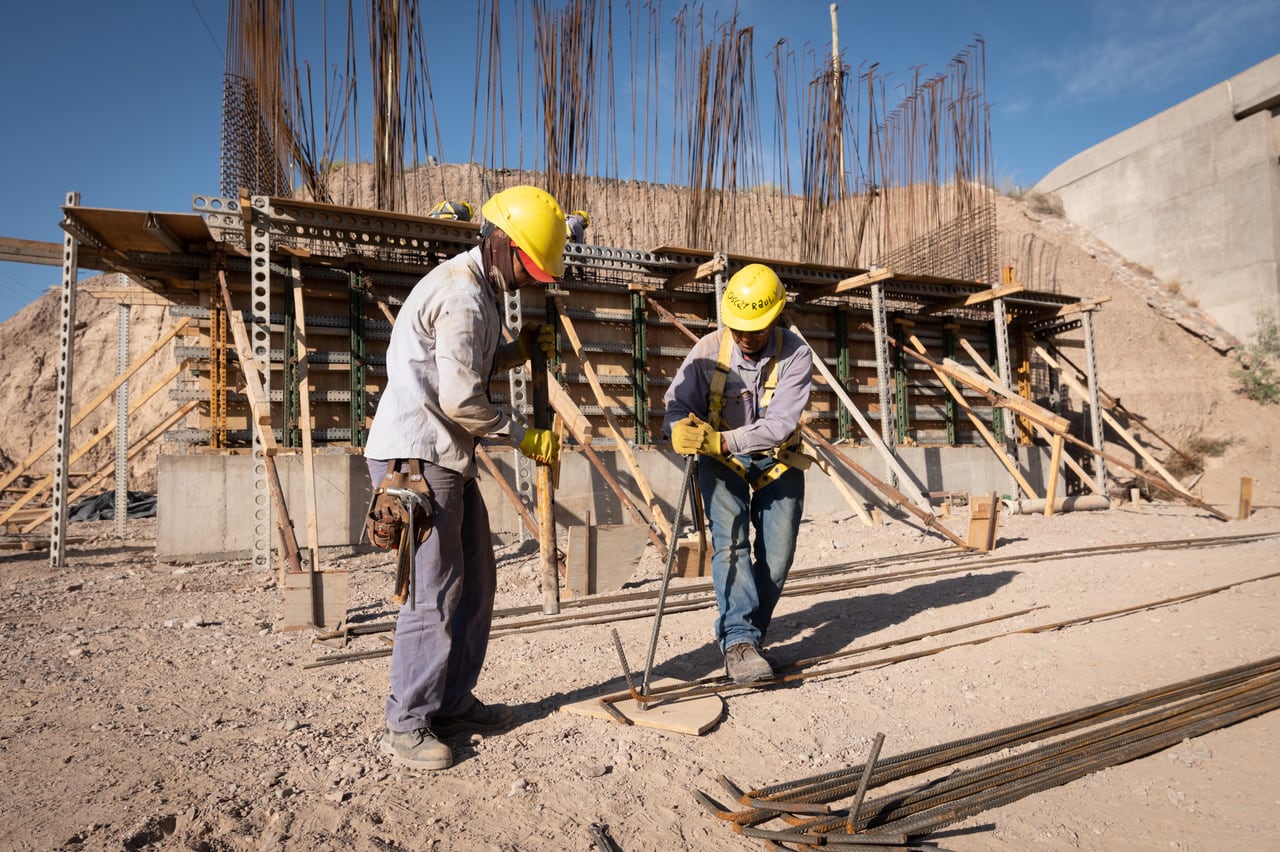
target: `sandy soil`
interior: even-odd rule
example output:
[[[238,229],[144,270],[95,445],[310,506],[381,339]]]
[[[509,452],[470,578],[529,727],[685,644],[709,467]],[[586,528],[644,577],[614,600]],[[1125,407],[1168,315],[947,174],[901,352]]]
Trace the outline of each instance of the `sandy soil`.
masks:
[[[807,518],[796,571],[831,567],[820,580],[861,579],[862,589],[805,590],[815,579],[793,579],[768,639],[778,664],[863,647],[1036,607],[1023,615],[841,659],[843,665],[988,637],[989,641],[778,687],[728,691],[723,721],[701,738],[569,714],[564,706],[624,688],[609,629],[616,627],[632,666],[642,667],[653,627],[652,599],[642,616],[586,625],[610,606],[565,607],[577,624],[535,631],[511,614],[499,617],[479,695],[514,706],[516,727],[502,736],[452,740],[458,764],[438,774],[399,769],[377,752],[388,663],[386,656],[308,668],[329,654],[385,650],[382,634],[357,637],[344,649],[316,644],[307,631],[278,632],[283,603],[273,577],[251,570],[247,561],[180,567],[155,560],[153,521],[131,521],[128,540],[114,540],[111,520],[78,524],[71,569],[51,572],[44,552],[2,551],[6,592],[0,608],[0,791],[0,847],[8,849],[593,849],[590,824],[601,823],[621,850],[755,848],[695,801],[697,789],[727,803],[718,774],[751,788],[846,768],[863,762],[876,732],[885,733],[884,758],[1280,654],[1280,579],[1257,579],[1280,567],[1280,509],[1262,509],[1247,521],[1222,522],[1184,506],[1145,502],[1104,512],[1002,517],[999,546],[991,554],[963,556],[904,522],[869,529],[849,515]],[[1270,850],[1280,832],[1280,714],[1274,712],[968,819],[922,841],[926,849]],[[653,675],[691,681],[721,674],[710,631],[713,607],[664,616]],[[372,624],[392,619],[390,563],[385,553],[327,552],[326,566],[350,570],[352,620]],[[509,542],[499,548],[499,610],[540,603],[534,545]],[[631,582],[636,591],[656,592],[663,567],[652,547]],[[1133,612],[1045,632],[1016,631],[1144,604]],[[667,606],[687,600],[688,580],[675,580]],[[1222,591],[1171,605],[1157,602],[1224,585]],[[1173,540],[1182,544],[1094,551],[1089,548]],[[885,576],[906,567],[929,570],[908,579]],[[1213,539],[1267,533],[1247,543]]]
[[[1000,546],[990,555],[961,557],[903,522],[872,528],[841,515],[807,517],[796,570],[836,566],[824,578],[862,579],[862,587],[805,591],[799,578],[781,604],[769,640],[778,663],[864,648],[1039,606],[1034,612],[848,658],[869,661],[1147,604],[1151,607],[1046,632],[1015,633],[909,660],[725,695],[725,719],[700,738],[568,714],[563,708],[624,686],[608,624],[585,624],[585,615],[613,621],[633,666],[643,666],[652,627],[652,598],[643,617],[610,616],[605,606],[575,608],[579,623],[534,631],[512,616],[500,617],[479,696],[515,707],[516,728],[491,739],[453,741],[458,765],[436,775],[397,769],[378,753],[388,658],[307,667],[327,654],[385,650],[384,634],[361,636],[342,649],[315,644],[309,632],[281,632],[282,596],[274,577],[252,571],[247,560],[184,567],[156,561],[153,521],[131,522],[128,540],[116,541],[111,521],[72,525],[71,568],[51,572],[45,552],[0,548],[6,594],[0,606],[0,849],[326,849],[551,850],[595,848],[588,828],[599,822],[624,850],[755,848],[696,802],[696,790],[728,803],[719,774],[751,788],[859,765],[881,731],[885,758],[1280,654],[1280,579],[1257,579],[1280,567],[1280,538],[1213,544],[1211,538],[1280,531],[1280,421],[1273,410],[1238,397],[1218,332],[1174,291],[1070,224],[1030,205],[1001,197],[997,209],[1001,241],[1029,287],[1109,300],[1095,317],[1102,386],[1179,448],[1199,439],[1219,445],[1195,490],[1232,516],[1241,476],[1255,477],[1253,518],[1225,523],[1183,505],[1143,503],[1100,512],[1002,518]],[[1272,850],[1280,831],[1280,714],[1272,713],[981,814],[923,841],[943,849]],[[1,470],[8,470],[54,431],[58,298],[52,292],[0,326]],[[720,657],[711,641],[712,608],[667,614],[656,651],[656,675],[690,681],[719,675]],[[85,298],[78,314],[75,402],[90,399],[115,368],[115,307]],[[325,553],[326,566],[350,570],[352,621],[390,621],[390,562],[383,553]],[[539,605],[536,553],[513,541],[500,548],[499,608]],[[172,320],[159,308],[137,308],[130,350],[137,358]],[[663,566],[651,551],[632,580],[636,591],[656,592]],[[174,404],[162,393],[132,419],[143,431],[161,420]],[[154,487],[154,447],[136,460],[129,488]],[[150,387],[174,362],[164,354],[136,376],[136,388]],[[94,435],[115,416],[108,404],[81,428]],[[111,459],[108,440],[81,463],[88,470]],[[1172,605],[1157,602],[1228,584],[1231,588]],[[1174,540],[1185,545],[1116,549],[1121,545]],[[624,218],[630,206],[592,205]],[[910,578],[888,576],[904,567],[922,569]]]

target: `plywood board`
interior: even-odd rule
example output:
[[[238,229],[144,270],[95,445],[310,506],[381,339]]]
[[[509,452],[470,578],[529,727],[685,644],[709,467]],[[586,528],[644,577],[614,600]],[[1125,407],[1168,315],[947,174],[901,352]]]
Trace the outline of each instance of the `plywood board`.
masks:
[[[282,630],[301,629],[312,626],[329,629],[337,628],[346,618],[348,598],[348,571],[319,571],[315,572],[288,572],[284,574],[284,614]],[[321,609],[322,624],[315,624],[315,609]],[[318,599],[320,606],[314,604]]]
[[[592,527],[589,570],[589,593],[613,591],[621,588],[633,575],[648,543],[648,528],[640,524],[620,524],[616,525],[596,525]]]
[[[706,695],[697,697],[649,702],[643,710],[633,698],[612,703],[613,707],[637,726],[696,736],[700,736],[711,730],[722,720],[725,710],[724,700],[718,695]],[[617,722],[616,718],[604,707],[601,696],[563,706],[561,711],[566,713]],[[667,678],[651,683],[651,687],[661,687],[681,685],[681,681]]]

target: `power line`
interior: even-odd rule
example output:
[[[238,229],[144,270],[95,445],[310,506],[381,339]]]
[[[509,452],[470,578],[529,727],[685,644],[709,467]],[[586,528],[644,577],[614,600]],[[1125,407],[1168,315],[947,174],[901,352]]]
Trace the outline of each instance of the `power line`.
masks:
[[[209,36],[222,57],[225,65],[225,53],[213,33],[195,1],[196,0],[190,0],[192,6]]]

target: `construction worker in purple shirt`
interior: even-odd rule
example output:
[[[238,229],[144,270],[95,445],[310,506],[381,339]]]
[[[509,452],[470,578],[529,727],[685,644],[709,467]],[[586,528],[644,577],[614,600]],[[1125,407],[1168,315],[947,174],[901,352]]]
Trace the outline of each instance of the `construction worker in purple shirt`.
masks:
[[[459,201],[443,200],[436,205],[428,212],[428,217],[467,222],[471,221],[474,214],[471,204],[465,201]]]
[[[590,224],[590,218],[588,213],[584,210],[575,210],[566,217],[566,223],[567,239],[571,242],[579,244],[583,243],[585,239],[585,230]]]
[[[665,394],[664,429],[678,454],[698,454],[697,478],[712,539],[712,572],[719,613],[713,631],[724,655],[727,675],[740,684],[773,678],[773,667],[760,651],[793,559],[804,502],[804,471],[810,460],[798,452],[800,418],[809,401],[813,354],[807,345],[795,334],[777,324],[786,300],[785,288],[773,270],[762,264],[748,264],[730,278],[721,301],[722,328],[701,338],[686,357]]]
[[[496,732],[512,724],[510,707],[484,704],[473,694],[486,656],[496,585],[496,564],[487,510],[478,486],[475,448],[481,437],[509,443],[533,460],[554,464],[560,450],[557,436],[550,430],[523,427],[489,401],[487,390],[492,374],[523,362],[533,346],[555,349],[534,324],[526,327],[516,341],[502,345],[503,296],[535,282],[552,283],[564,274],[565,225],[563,212],[553,197],[535,186],[516,186],[497,193],[482,206],[481,243],[432,269],[412,289],[398,315],[386,353],[387,379],[364,450],[375,489],[394,460],[420,470],[429,488],[431,532],[414,550],[413,593],[397,616],[381,750],[400,764],[419,769],[442,769],[452,765],[452,750],[437,737],[464,732]]]

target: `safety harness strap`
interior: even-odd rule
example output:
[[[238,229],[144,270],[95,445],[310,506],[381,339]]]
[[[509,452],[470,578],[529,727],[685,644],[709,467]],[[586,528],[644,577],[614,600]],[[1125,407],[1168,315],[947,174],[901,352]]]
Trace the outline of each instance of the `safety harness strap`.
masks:
[[[731,330],[722,329],[716,367],[709,386],[708,423],[719,432],[722,425],[722,412],[725,400],[724,393],[730,371],[733,344]],[[798,427],[782,445],[774,448],[768,454],[774,457],[776,463],[748,483],[753,490],[759,490],[783,475],[790,468],[806,469],[814,460],[794,450],[800,445],[800,431]],[[774,354],[766,374],[759,405],[760,412],[764,412],[770,403],[777,385],[782,346],[782,330],[774,327]],[[730,453],[725,452],[715,458],[745,480],[747,476],[747,467]]]

